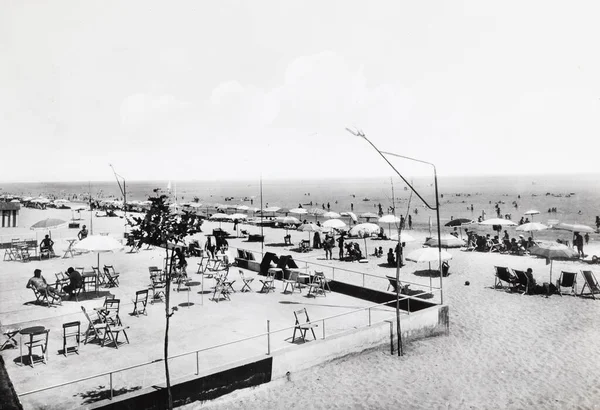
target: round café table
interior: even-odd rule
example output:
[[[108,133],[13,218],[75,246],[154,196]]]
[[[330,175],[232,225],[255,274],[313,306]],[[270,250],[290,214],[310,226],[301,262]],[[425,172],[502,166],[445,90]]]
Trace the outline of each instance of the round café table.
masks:
[[[31,327],[25,328],[20,330],[19,335],[20,333],[20,362],[22,366],[23,364],[22,343],[22,339],[23,335],[29,335],[42,332],[46,330],[44,326],[33,326]]]
[[[189,295],[191,291],[190,287],[202,285],[201,284],[200,282],[193,281],[189,281],[184,285],[188,287],[187,298],[187,303],[185,302],[178,305],[184,307],[188,307],[194,305],[194,303],[189,301]]]

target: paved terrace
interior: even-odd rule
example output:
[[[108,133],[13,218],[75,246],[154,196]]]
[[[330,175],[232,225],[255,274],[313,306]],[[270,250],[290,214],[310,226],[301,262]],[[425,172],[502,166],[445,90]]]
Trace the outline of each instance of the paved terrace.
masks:
[[[33,368],[26,363],[21,366],[19,348],[1,351],[17,393],[21,393],[159,359],[163,356],[164,321],[164,303],[148,304],[147,316],[131,316],[135,291],[146,288],[149,282],[148,266],[162,266],[164,251],[156,249],[132,254],[100,254],[100,264],[112,264],[121,272],[119,288],[101,289],[98,295],[90,294],[79,301],[64,301],[62,306],[48,308],[31,303],[35,300],[33,292],[24,286],[35,268],[41,268],[48,282],[54,282],[54,272],[64,271],[70,266],[85,266],[87,271],[96,264],[96,254],[79,255],[72,259],[58,259],[27,262],[0,262],[0,321],[4,327],[43,325],[50,330],[48,364],[39,363]],[[201,296],[201,286],[194,286],[191,291],[172,292],[172,307],[190,300],[194,305],[190,307],[180,307],[171,320],[170,339],[170,356],[197,350],[265,333],[269,319],[271,332],[289,327],[294,323],[293,311],[306,306],[312,321],[349,312],[372,305],[368,302],[336,293],[307,298],[306,293],[282,294],[282,282],[276,280],[276,291],[268,294],[256,293],[261,287],[257,277],[252,285],[254,292],[231,294],[231,301],[212,302],[209,292],[214,280],[206,279],[204,286],[205,295]],[[128,333],[130,344],[120,344],[118,349],[93,343],[81,346],[79,355],[72,353],[65,357],[58,352],[62,350],[62,324],[76,320],[82,321],[82,333],[87,327],[87,321],[79,306],[84,306],[89,313],[103,304],[104,296],[112,294],[121,300],[120,316],[125,326],[129,326]],[[108,375],[59,388],[23,396],[21,400],[26,408],[71,408],[88,407],[96,401],[109,397],[110,379]],[[198,365],[201,373],[225,364],[250,357],[267,354],[267,336],[263,336],[198,353]],[[113,374],[113,388],[116,394],[164,383],[164,362],[153,364]],[[326,320],[325,332],[327,336],[368,325],[370,316],[373,323],[392,317],[393,309],[377,307]],[[196,353],[170,360],[171,381],[196,373]],[[271,351],[286,348],[303,348],[291,343],[292,329],[270,334]],[[199,283],[201,275],[194,274],[199,258],[189,258],[189,277]],[[229,277],[235,279],[234,289],[239,290],[242,285],[237,268],[231,268]],[[316,337],[323,337],[323,326],[319,325]],[[256,278],[256,272],[244,271],[247,276]]]

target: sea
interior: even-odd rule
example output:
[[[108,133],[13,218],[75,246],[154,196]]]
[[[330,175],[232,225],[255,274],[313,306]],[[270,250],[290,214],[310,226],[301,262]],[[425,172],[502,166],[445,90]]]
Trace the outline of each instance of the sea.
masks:
[[[497,217],[497,206],[502,217],[507,216],[518,223],[526,211],[537,210],[539,214],[527,217],[532,221],[552,224],[557,222],[578,223],[595,227],[596,216],[600,214],[600,174],[578,174],[566,175],[555,174],[551,175],[523,175],[438,177],[438,194],[441,226],[455,218],[484,219]],[[436,226],[436,205],[435,186],[433,178],[413,178],[405,181],[399,178],[379,178],[262,180],[262,207],[275,206],[289,208],[302,207],[308,209],[316,207],[338,212],[351,211],[358,215],[364,212],[378,213],[380,205],[384,214],[392,211],[392,207],[395,203],[396,215],[411,216],[414,228]],[[198,201],[208,208],[216,204],[241,205],[261,207],[261,180],[239,180],[219,181],[126,181],[125,186],[128,201],[135,200],[143,201],[159,192],[170,194],[174,201],[181,202]],[[4,194],[82,201],[89,191],[94,198],[108,198],[123,199],[121,188],[115,180],[100,182],[50,182],[28,183],[0,183],[0,197]],[[300,218],[311,220],[310,214]]]

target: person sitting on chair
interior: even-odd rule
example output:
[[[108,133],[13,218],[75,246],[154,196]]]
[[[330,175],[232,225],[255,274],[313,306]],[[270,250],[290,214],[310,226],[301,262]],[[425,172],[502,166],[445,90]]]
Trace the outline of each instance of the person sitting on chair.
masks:
[[[61,295],[57,292],[55,288],[48,285],[45,279],[41,274],[41,269],[34,269],[34,277],[30,278],[25,288],[32,288],[41,293],[52,298],[61,301]]]
[[[48,236],[50,235],[45,235],[45,238],[41,241],[40,245],[40,249],[41,253],[45,252],[46,251],[50,252],[52,254],[54,253],[53,249],[53,245],[54,243],[50,237]]]
[[[177,265],[176,265],[180,270],[180,271],[184,273],[186,272],[187,262],[185,258],[184,254],[181,248],[180,249],[179,247],[175,249],[175,257]]]
[[[396,264],[394,252],[392,248],[389,248],[388,254],[387,255],[387,259],[388,265],[393,266]]]
[[[70,279],[70,283],[63,287],[63,291],[67,294],[69,294],[69,299],[71,299],[75,290],[81,288],[83,281],[80,272],[71,267],[69,267],[67,271],[67,275]]]

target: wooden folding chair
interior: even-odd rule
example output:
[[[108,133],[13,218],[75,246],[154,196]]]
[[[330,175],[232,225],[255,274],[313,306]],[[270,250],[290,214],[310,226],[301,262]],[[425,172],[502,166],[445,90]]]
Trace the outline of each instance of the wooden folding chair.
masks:
[[[275,271],[271,270],[269,270],[265,279],[259,279],[259,280],[262,284],[262,289],[261,287],[260,293],[268,293],[276,287],[274,285]]]
[[[122,324],[121,320],[119,316],[120,304],[120,299],[112,298],[110,299],[107,297],[102,308],[97,309],[98,314],[104,322],[114,325],[121,326]]]
[[[214,289],[213,297],[212,300],[218,303],[221,298],[225,299],[229,301],[230,301],[230,297],[229,296],[230,292],[228,286],[225,284],[218,281]]]
[[[146,289],[144,290],[136,291],[136,299],[131,301],[134,303],[134,308],[132,314],[137,317],[141,314],[147,315],[146,308],[148,300],[148,290]]]
[[[45,329],[45,330],[29,334],[29,341],[24,343],[28,350],[29,364],[34,368],[33,350],[38,347],[41,349],[42,357],[41,355],[41,360],[45,365],[48,359],[47,355],[48,341],[48,337],[50,329]]]
[[[316,297],[319,293],[326,297],[326,291],[325,289],[327,285],[326,279],[323,272],[315,271],[314,273],[312,282],[308,285],[309,289],[307,296],[308,297],[312,295]]]
[[[13,345],[13,347],[17,347],[18,343],[15,338],[19,333],[21,329],[20,327],[16,328],[9,328],[5,329],[2,333],[7,338],[4,342],[0,347],[0,351],[4,350],[8,345]]]
[[[96,276],[98,282],[98,286],[102,286],[102,287],[106,286],[109,282],[105,275],[104,270],[101,270],[97,267],[92,266],[92,270]]]
[[[296,339],[296,331],[300,332],[299,333],[299,338],[302,338],[303,341],[306,342],[306,335],[309,330],[311,331],[314,339],[316,340],[316,335],[313,329],[319,325],[315,323],[311,323],[307,312],[306,308],[294,311],[295,321],[295,325],[292,339],[292,343],[294,343]],[[304,322],[301,323],[300,318],[304,315]]]
[[[117,273],[112,265],[104,265],[104,273],[108,281],[107,286],[110,287],[118,287],[119,285],[118,279],[120,274],[121,273]]]
[[[586,296],[591,295],[594,300],[595,298],[594,294],[600,294],[600,287],[597,281],[593,272],[589,270],[582,270],[581,272],[584,278],[585,283],[583,287],[579,296]],[[584,293],[586,286],[589,290],[589,293]]]
[[[251,292],[252,290],[251,286],[249,285],[253,282],[254,278],[252,277],[250,278],[246,277],[241,269],[239,269],[239,274],[243,283],[243,288],[242,286],[241,292]]]
[[[152,291],[152,298],[150,302],[152,305],[156,301],[164,301],[166,288],[166,282],[158,276],[151,276],[151,281],[150,288]]]
[[[59,272],[55,274],[56,278],[55,289],[56,287],[57,291],[62,292],[62,288],[70,283],[70,279],[69,278],[66,274],[62,272]]]
[[[285,285],[283,291],[284,294],[287,293],[288,287],[290,287],[290,293],[293,293],[295,288],[297,288],[301,294],[301,289],[298,285],[298,277],[299,273],[296,271],[290,271],[290,273],[288,279],[284,279],[283,282]]]
[[[577,272],[571,272],[561,271],[560,276],[556,283],[556,287],[559,295],[563,294],[561,288],[570,288],[572,296],[576,296],[577,292]]]
[[[72,349],[75,353],[79,354],[80,338],[81,335],[80,330],[80,321],[75,321],[63,324],[63,353],[66,358],[69,349]],[[67,346],[67,341],[71,338],[75,339],[76,345],[72,346]]]

